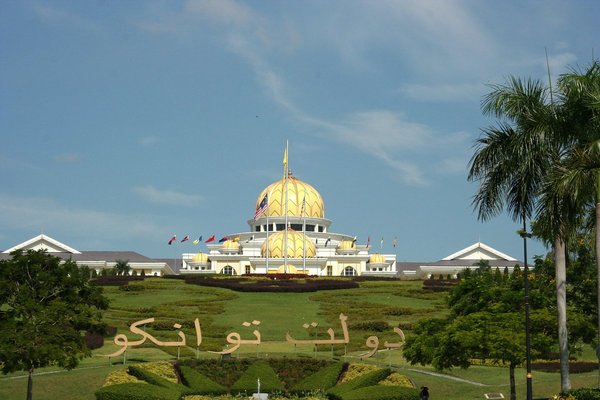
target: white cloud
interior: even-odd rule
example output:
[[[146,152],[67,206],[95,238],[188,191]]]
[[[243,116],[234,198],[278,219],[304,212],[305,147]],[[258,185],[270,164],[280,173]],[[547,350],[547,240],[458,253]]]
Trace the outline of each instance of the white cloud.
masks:
[[[132,188],[132,191],[148,202],[160,204],[184,206],[191,206],[196,205],[204,199],[199,195],[187,194],[170,190],[160,190],[151,185],[146,185],[144,186],[139,186]]]
[[[145,219],[127,214],[118,214],[94,210],[70,207],[47,198],[27,197],[14,196],[0,193],[0,224],[7,230],[22,230],[56,232],[66,232],[70,235],[89,236],[90,229],[94,231],[94,235],[115,238],[148,237],[162,230],[160,226]]]
[[[139,143],[143,146],[146,147],[150,147],[155,145],[160,142],[160,138],[156,136],[146,136],[139,139]]]
[[[84,30],[95,31],[99,30],[99,26],[92,21],[70,12],[67,12],[58,8],[49,6],[48,4],[34,3],[32,9],[37,17],[44,22],[52,24],[66,24]]]
[[[405,84],[398,90],[403,94],[412,99],[423,101],[444,101],[442,102],[464,101],[476,99],[480,98],[484,91],[484,85],[480,84],[475,84],[466,83],[462,84],[441,84],[437,85],[417,84]]]

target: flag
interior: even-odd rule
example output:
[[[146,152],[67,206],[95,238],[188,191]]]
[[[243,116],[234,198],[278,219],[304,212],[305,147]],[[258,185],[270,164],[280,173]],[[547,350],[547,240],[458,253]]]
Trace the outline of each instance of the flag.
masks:
[[[256,220],[265,212],[268,207],[268,194],[265,194],[264,198],[261,201],[255,212],[254,216],[254,220]]]
[[[176,241],[176,235],[172,235],[174,236],[168,241],[169,246],[170,245],[174,242]]]
[[[190,239],[188,235],[186,235],[181,241],[181,243],[188,241]]]
[[[370,247],[370,243],[371,241],[370,236],[368,236],[367,245],[367,247]]]
[[[355,236],[352,241],[353,247],[354,245],[355,244],[357,240],[357,236]]]
[[[202,240],[202,236],[199,237],[199,238],[193,241],[193,245],[195,245],[199,244]]]
[[[219,240],[219,244],[220,243],[227,241],[229,238],[226,236],[225,236]]]
[[[397,244],[397,237],[395,237],[393,241],[393,247],[396,248]]]
[[[383,249],[384,245],[384,239],[382,236],[381,243],[381,249]]]
[[[283,179],[287,179],[286,178],[288,174],[288,144],[286,140],[286,147],[284,151],[283,164]]]
[[[215,236],[213,235],[209,237],[205,242],[205,243],[209,243],[214,241],[215,240]]]
[[[327,247],[327,246],[331,240],[331,237],[328,237],[325,243],[325,247]]]

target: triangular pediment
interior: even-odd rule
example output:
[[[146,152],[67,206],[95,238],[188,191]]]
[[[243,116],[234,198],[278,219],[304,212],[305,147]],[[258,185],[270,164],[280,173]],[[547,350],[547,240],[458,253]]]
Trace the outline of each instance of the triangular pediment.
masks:
[[[443,258],[443,260],[473,260],[477,261],[482,260],[496,260],[517,261],[516,259],[480,242],[474,244],[455,253]]]
[[[17,245],[9,249],[4,251],[3,253],[10,253],[16,250],[22,249],[23,250],[44,250],[50,253],[63,253],[80,254],[82,253],[48,236],[43,234],[41,234],[35,237]]]

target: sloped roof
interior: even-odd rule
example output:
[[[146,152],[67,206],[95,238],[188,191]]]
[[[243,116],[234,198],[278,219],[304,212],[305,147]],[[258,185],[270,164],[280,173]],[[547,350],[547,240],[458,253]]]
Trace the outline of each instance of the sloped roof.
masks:
[[[27,250],[45,250],[49,253],[60,253],[81,254],[81,252],[62,243],[44,234],[41,234],[37,236],[26,241],[16,245],[11,248],[4,251],[3,253],[8,254],[16,250],[22,249]]]
[[[475,261],[484,260],[496,260],[517,261],[516,259],[497,250],[481,242],[476,242],[476,243],[446,257],[442,259],[443,261],[454,260],[471,260]]]

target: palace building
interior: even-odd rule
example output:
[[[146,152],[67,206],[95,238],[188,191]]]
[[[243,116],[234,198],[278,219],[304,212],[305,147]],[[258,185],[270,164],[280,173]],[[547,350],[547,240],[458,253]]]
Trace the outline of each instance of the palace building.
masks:
[[[233,233],[226,236],[228,240],[215,244],[207,244],[208,253],[186,253],[182,255],[182,265],[178,273],[185,274],[222,274],[233,275],[282,273],[318,276],[388,276],[393,277],[397,275],[395,254],[370,253],[370,246],[358,244],[355,236],[331,232],[332,221],[325,218],[325,206],[323,198],[313,186],[297,178],[288,172],[287,176],[271,184],[261,191],[254,207],[257,211],[253,219],[248,220],[249,230],[245,232]]]

